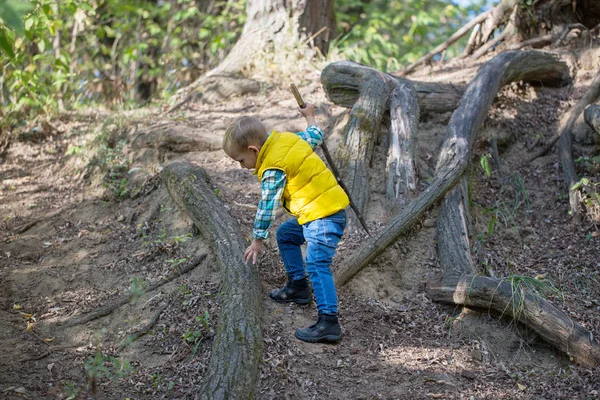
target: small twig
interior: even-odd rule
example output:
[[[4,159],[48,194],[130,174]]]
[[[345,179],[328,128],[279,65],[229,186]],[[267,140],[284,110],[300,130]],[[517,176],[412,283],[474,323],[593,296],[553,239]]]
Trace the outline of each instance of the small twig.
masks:
[[[127,336],[121,343],[118,347],[119,351],[123,349],[150,331],[164,310],[168,307],[169,303],[167,302],[159,308],[149,321],[133,334]]]
[[[70,321],[65,321],[64,326],[69,327],[80,325],[105,316],[109,314],[118,308],[126,304],[130,301],[130,296],[126,295],[114,302],[98,309],[94,311],[75,318]],[[172,281],[194,269],[198,265],[207,257],[206,252],[196,257],[189,262],[188,262],[186,266],[173,272],[162,280],[151,285],[143,291],[143,294],[150,292],[167,283]]]
[[[583,25],[579,23],[573,23],[575,24],[570,24],[565,27],[563,31],[559,37],[553,45],[552,48],[555,48],[559,46],[566,37],[568,33],[575,29],[587,30],[587,28]]]

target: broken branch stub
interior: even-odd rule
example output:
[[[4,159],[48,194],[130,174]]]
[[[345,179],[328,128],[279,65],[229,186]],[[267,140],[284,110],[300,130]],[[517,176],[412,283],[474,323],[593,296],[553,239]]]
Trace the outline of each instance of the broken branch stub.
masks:
[[[381,231],[370,239],[362,248],[334,272],[336,284],[343,285],[395,241],[415,223],[426,209],[440,199],[460,178],[469,164],[471,145],[488,111],[492,101],[499,89],[505,84],[518,80],[542,82],[546,85],[563,85],[570,80],[567,64],[551,53],[532,50],[530,51],[513,51],[500,54],[483,65],[467,88],[459,106],[453,114],[448,127],[440,153],[433,182],[428,188],[411,202]]]
[[[531,328],[545,340],[572,357],[575,362],[589,367],[593,367],[600,364],[600,346],[589,332],[563,312],[544,299],[520,288],[519,285],[507,279],[498,279],[468,274],[455,274],[444,276],[437,280],[429,281],[426,286],[426,291],[433,301],[460,305],[495,311],[498,314],[515,319]]]
[[[254,398],[257,386],[258,371],[262,356],[261,312],[260,283],[256,265],[248,265],[244,263],[244,252],[246,247],[238,227],[208,184],[205,172],[199,167],[189,162],[175,161],[165,165],[160,175],[176,203],[185,211],[215,252],[219,266],[221,278],[221,296],[219,320],[207,373],[197,393],[198,399]]]

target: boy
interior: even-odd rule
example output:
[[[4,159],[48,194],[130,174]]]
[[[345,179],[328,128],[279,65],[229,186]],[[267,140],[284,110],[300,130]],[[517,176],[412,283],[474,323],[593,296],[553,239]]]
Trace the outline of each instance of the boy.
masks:
[[[346,225],[346,215],[344,210],[349,204],[348,197],[331,172],[313,149],[322,143],[323,133],[317,126],[312,105],[308,104],[300,112],[305,118],[308,126],[306,131],[297,133],[273,131],[269,133],[258,119],[250,117],[239,117],[227,127],[223,141],[223,148],[227,155],[239,162],[243,168],[254,169],[261,183],[262,197],[259,203],[253,230],[254,240],[245,252],[245,262],[251,261],[255,263],[275,217],[274,211],[279,201],[287,212],[295,217],[281,224],[277,231],[277,241],[280,254],[287,273],[288,280],[282,288],[272,291],[268,297],[279,303],[309,304],[312,299],[307,274],[311,282],[318,310],[318,321],[306,328],[296,330],[296,338],[308,342],[336,342],[341,340],[341,329],[338,319],[338,306],[336,291],[330,267],[333,257]],[[301,244],[307,243],[305,263],[302,255]]]

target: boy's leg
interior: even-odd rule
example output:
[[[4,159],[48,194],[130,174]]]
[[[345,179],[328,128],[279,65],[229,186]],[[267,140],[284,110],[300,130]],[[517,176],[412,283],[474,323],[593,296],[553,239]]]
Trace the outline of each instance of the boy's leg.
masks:
[[[341,329],[337,318],[338,308],[338,303],[336,290],[330,267],[338,244],[343,234],[346,223],[345,211],[341,211],[329,217],[310,222],[304,226],[304,235],[307,241],[306,260],[306,266],[313,288],[319,315],[317,323],[305,328],[296,330],[296,337],[302,340],[311,342],[332,341],[339,341],[341,337]]]
[[[288,279],[285,285],[281,288],[273,291],[269,293],[269,297],[274,301],[283,303],[292,302],[299,304],[307,304],[312,301],[312,297],[302,255],[301,246],[305,241],[303,234],[302,228],[298,223],[296,218],[293,218],[280,225],[277,231],[277,240],[279,251],[287,273]]]
[[[298,223],[296,218],[293,218],[280,225],[276,232],[277,241],[279,252],[286,270],[289,280],[299,280],[303,279],[307,276],[302,255],[301,246],[305,241],[302,228]]]

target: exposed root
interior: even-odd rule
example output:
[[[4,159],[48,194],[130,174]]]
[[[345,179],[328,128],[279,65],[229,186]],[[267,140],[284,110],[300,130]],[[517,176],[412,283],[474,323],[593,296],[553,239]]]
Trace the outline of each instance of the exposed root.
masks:
[[[131,296],[127,295],[128,296],[123,296],[114,302],[107,305],[96,310],[65,322],[63,325],[66,327],[70,327],[83,324],[108,315],[118,308],[128,303],[129,303]],[[144,293],[148,293],[172,281],[189,272],[199,265],[208,255],[205,253],[196,256],[183,267],[172,273],[162,280],[151,285],[142,292]]]
[[[570,209],[575,220],[578,221],[581,219],[581,209],[577,190],[572,190],[573,185],[578,181],[578,177],[574,167],[572,152],[572,140],[571,133],[577,119],[587,106],[595,101],[600,94],[600,72],[595,78],[584,95],[575,106],[571,109],[565,122],[562,126],[559,132],[559,150],[562,167],[569,196]]]
[[[506,26],[502,33],[498,36],[488,41],[476,51],[473,54],[470,58],[471,62],[476,60],[487,53],[491,49],[495,46],[504,41],[508,41],[512,37],[514,36],[516,32],[515,21],[517,13],[518,7],[515,5],[514,9]]]
[[[159,307],[159,308],[146,324],[143,325],[139,330],[132,334],[127,336],[127,338],[121,342],[121,343],[118,347],[120,351],[132,343],[136,340],[150,331],[153,327],[164,310],[168,307],[169,303],[168,302]]]

